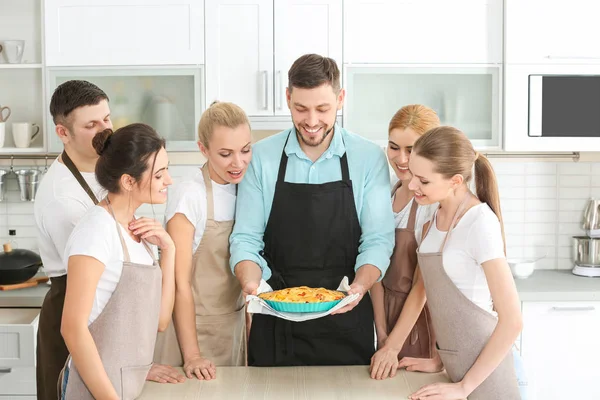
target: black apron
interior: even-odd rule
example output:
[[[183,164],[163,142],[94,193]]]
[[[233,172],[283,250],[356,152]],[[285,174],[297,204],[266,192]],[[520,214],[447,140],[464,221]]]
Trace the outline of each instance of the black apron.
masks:
[[[66,362],[69,353],[62,336],[60,330],[67,283],[67,275],[51,278],[51,286],[44,299],[40,312],[37,338],[36,361],[37,400],[54,400],[58,399],[57,386],[59,375]],[[98,200],[91,189],[67,154],[63,150],[62,157],[63,162],[94,203],[98,204]]]
[[[267,262],[273,274],[268,282],[274,290],[297,286],[322,287],[335,290],[345,275],[352,282],[355,276],[354,266],[357,259],[361,229],[356,209],[346,154],[340,160],[342,175],[342,181],[319,184],[297,184],[284,182],[288,158],[284,146],[271,211],[264,235],[265,248],[261,255]],[[335,365],[368,365],[374,352],[374,318],[371,300],[367,292],[359,304],[350,312],[303,322],[293,322],[262,314],[253,315],[249,343],[248,362],[250,366]]]

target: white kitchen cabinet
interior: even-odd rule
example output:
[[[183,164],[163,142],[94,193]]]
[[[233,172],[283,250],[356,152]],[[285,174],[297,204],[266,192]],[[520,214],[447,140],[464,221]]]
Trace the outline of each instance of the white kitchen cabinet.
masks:
[[[523,302],[524,328],[522,334],[522,346],[521,353],[532,381],[535,395],[533,400],[572,399],[600,399],[600,392],[598,362],[600,358],[600,348],[595,342],[600,336],[600,302]]]
[[[571,0],[567,2],[554,0],[506,0],[505,9],[505,62],[511,64],[547,64],[600,63],[600,48],[597,41],[600,36],[600,24],[598,24],[598,16],[600,12],[600,2],[592,0]]]
[[[288,70],[295,59],[306,53],[316,53],[334,58],[341,69],[342,37],[342,0],[214,0],[206,3],[206,103],[209,104],[216,100],[230,101],[240,105],[250,117],[265,117],[284,116],[289,114],[285,100],[285,90]]]
[[[39,309],[25,308],[0,308],[0,400],[5,395],[22,396],[36,394],[36,376],[35,369],[37,328],[38,328]]]
[[[46,65],[51,66],[152,65],[204,64],[204,0],[121,0],[117,1],[93,0],[45,0],[45,43]]]
[[[345,0],[344,5],[344,63],[502,63],[502,0]]]
[[[388,124],[394,114],[402,107],[408,104],[424,104],[436,111],[442,124],[454,126],[462,130],[478,149],[499,149],[501,145],[501,114],[502,73],[500,65],[453,65],[431,64],[379,65],[353,64],[344,66],[347,94],[345,102],[344,127],[385,147],[388,141]]]
[[[342,0],[275,0],[274,15],[274,106],[276,115],[290,115],[289,109],[286,104],[286,89],[288,82],[288,70],[297,58],[305,54],[314,53],[332,58],[337,62],[341,76],[342,60]]]
[[[150,125],[167,140],[167,151],[197,151],[196,127],[203,108],[203,70],[201,66],[179,66],[141,67],[114,67],[92,68],[88,67],[68,68],[49,68],[46,87],[46,100],[49,105],[52,94],[57,86],[71,79],[82,79],[94,83],[104,90],[110,99],[111,119],[115,130],[131,123],[140,122]],[[61,152],[64,144],[53,134],[48,138],[49,152]],[[55,126],[48,110],[46,114],[48,131],[54,133]]]

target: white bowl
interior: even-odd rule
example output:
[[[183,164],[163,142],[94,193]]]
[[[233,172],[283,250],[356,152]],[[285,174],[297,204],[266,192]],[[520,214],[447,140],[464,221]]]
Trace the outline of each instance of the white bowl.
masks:
[[[519,279],[524,279],[530,276],[534,272],[536,259],[511,259],[507,260],[511,270],[513,277]]]

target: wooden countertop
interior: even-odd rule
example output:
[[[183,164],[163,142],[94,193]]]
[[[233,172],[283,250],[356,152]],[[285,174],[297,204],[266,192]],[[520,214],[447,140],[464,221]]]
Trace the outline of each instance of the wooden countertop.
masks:
[[[141,396],[137,399],[144,400],[173,399],[189,400],[193,399],[228,400],[238,399],[285,400],[309,400],[358,399],[362,400],[389,399],[399,400],[404,399],[424,385],[437,382],[450,382],[445,372],[432,374],[409,372],[400,369],[394,378],[378,381],[370,378],[367,366],[339,366],[315,367],[218,367],[216,380],[210,381],[188,380],[180,384],[162,384],[147,382]]]

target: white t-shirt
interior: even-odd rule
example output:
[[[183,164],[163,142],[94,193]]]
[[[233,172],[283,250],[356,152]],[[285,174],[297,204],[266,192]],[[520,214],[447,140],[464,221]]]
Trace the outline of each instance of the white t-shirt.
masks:
[[[66,274],[66,262],[63,258],[66,243],[73,229],[88,209],[95,205],[88,195],[65,165],[55,160],[42,179],[35,198],[34,209],[34,214],[37,231],[37,241],[45,272],[50,277],[56,277]],[[105,196],[105,190],[98,184],[94,173],[81,172],[83,177],[99,200]]]
[[[89,326],[100,314],[108,302],[120,279],[124,260],[124,253],[117,229],[116,222],[105,208],[98,206],[94,206],[83,216],[73,231],[67,242],[64,255],[65,260],[74,255],[83,255],[92,257],[104,264],[105,268],[98,283],[91,312],[88,321]],[[153,259],[146,249],[143,243],[138,243],[131,238],[123,227],[119,225],[127,247],[131,262],[149,265],[153,263]],[[151,246],[151,250],[156,254],[155,246]]]
[[[207,217],[207,197],[205,184],[202,171],[198,171],[193,178],[180,182],[169,189],[168,199],[165,214],[165,224],[177,213],[183,214],[195,228],[193,244],[193,251],[194,253],[199,245],[206,227]],[[236,193],[236,184],[218,184],[211,180],[213,192],[214,210],[214,219],[217,221],[230,221],[234,219],[235,215]]]
[[[419,205],[417,208],[415,223],[415,237],[421,238],[422,234],[422,228],[424,224],[430,220],[433,214],[438,207],[438,203],[427,205]],[[394,212],[394,216],[396,229],[401,229],[407,227],[411,209],[414,201],[415,201],[413,197],[408,203],[399,213]],[[392,197],[392,202],[394,199]]]
[[[505,258],[504,249],[499,219],[485,202],[469,209],[458,222],[448,239],[443,255],[443,264],[445,272],[463,294],[474,303],[488,312],[493,313],[493,307],[491,295],[487,283],[484,271],[481,264],[492,259]],[[428,234],[420,246],[420,253],[438,253],[447,233],[437,229],[437,212]],[[421,236],[416,238],[420,242]]]

